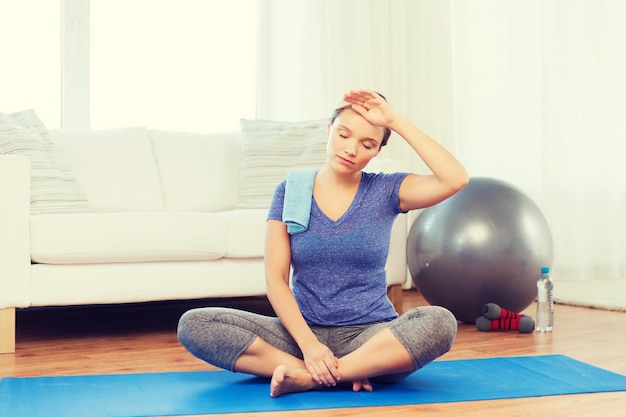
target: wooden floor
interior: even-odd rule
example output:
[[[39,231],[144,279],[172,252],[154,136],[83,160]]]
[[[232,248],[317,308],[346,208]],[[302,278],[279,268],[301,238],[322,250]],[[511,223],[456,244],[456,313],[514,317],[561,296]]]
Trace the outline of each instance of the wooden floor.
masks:
[[[15,354],[0,355],[0,377],[15,376],[65,375],[206,370],[211,368],[187,353],[177,342],[175,330],[178,317],[188,308],[206,304],[207,300],[199,302],[169,303],[100,307],[32,309],[17,312],[17,350]],[[455,346],[441,359],[455,359],[544,354],[565,354],[574,358],[621,374],[626,375],[626,313],[613,312],[557,305],[555,329],[552,334],[522,334],[515,332],[478,332],[473,325],[461,324]],[[626,392],[621,392],[504,400],[422,405],[243,414],[229,414],[229,416],[312,416],[316,417],[377,416],[407,417],[416,415],[511,416],[626,416]],[[247,300],[246,304],[232,303],[227,304],[262,312],[270,311],[264,300]],[[404,309],[427,303],[414,291],[404,291]],[[534,317],[533,305],[525,311]],[[210,300],[212,304],[218,304],[218,300]]]

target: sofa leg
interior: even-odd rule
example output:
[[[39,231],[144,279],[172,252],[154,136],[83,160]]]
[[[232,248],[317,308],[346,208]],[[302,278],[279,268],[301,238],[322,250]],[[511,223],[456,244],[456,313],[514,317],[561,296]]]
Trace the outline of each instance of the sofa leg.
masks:
[[[403,290],[401,284],[396,284],[388,287],[387,292],[388,298],[389,298],[398,314],[402,314],[402,308],[403,310],[402,301]]]
[[[0,354],[7,353],[15,353],[15,308],[7,308],[5,309],[0,309]]]

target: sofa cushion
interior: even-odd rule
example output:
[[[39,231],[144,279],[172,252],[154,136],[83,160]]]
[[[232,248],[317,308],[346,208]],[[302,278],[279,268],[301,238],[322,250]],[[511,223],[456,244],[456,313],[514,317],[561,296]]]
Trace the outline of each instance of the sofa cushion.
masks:
[[[163,210],[163,204],[160,182],[155,161],[153,157],[151,145],[146,129],[141,127],[104,130],[51,130],[51,136],[69,162],[76,178],[87,196],[90,212],[122,212]]]
[[[87,200],[65,159],[49,138],[47,129],[33,110],[26,110],[21,112],[9,114],[0,113],[0,154],[7,155],[20,155],[27,156],[30,160],[30,210],[31,214],[74,212],[87,211]]]
[[[275,188],[280,181],[286,177],[288,171],[294,169],[320,169],[324,163],[326,158],[327,129],[328,121],[324,120],[297,122],[284,122],[241,119],[241,156],[239,180],[239,196],[236,208],[268,208]]]
[[[265,246],[265,232],[268,210],[266,209],[238,209],[220,213],[228,225],[228,245],[227,252],[225,256],[231,258],[242,258],[263,257]]]
[[[31,236],[31,261],[39,263],[64,264],[75,264],[123,262],[173,261],[211,260],[221,258],[228,250],[228,225],[221,215],[210,213],[145,212],[143,213],[101,213],[63,214],[32,216],[30,220]]]
[[[160,177],[165,209],[171,211],[202,211],[213,212],[233,209],[238,193],[239,154],[240,150],[239,132],[212,134],[205,134],[156,130],[148,130],[152,143],[154,155]]]

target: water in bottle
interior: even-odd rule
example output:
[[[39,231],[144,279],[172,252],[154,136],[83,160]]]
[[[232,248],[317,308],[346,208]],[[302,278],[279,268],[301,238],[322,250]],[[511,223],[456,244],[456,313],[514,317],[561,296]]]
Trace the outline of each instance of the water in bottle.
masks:
[[[537,299],[536,322],[536,330],[540,332],[551,332],[553,328],[554,315],[553,292],[553,282],[550,275],[550,267],[542,267],[540,276],[537,282]]]

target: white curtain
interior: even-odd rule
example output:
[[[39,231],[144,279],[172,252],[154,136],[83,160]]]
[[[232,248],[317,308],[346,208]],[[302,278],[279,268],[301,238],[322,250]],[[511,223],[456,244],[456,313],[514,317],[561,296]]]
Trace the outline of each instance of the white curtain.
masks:
[[[258,54],[257,117],[288,121],[327,118],[346,90],[367,87],[380,92],[404,110],[406,96],[407,70],[411,67],[407,63],[408,36],[404,21],[406,1],[319,0],[260,0],[258,7],[260,17]]]
[[[626,2],[619,0],[392,0],[260,0],[259,76],[257,118],[291,120],[325,118],[345,89],[365,87],[381,91],[399,111],[457,155],[472,176],[487,176],[508,181],[536,201],[550,225],[555,248],[554,274],[562,279],[626,279],[626,41]],[[401,140],[393,137],[386,154],[406,159],[418,172],[424,168]]]

